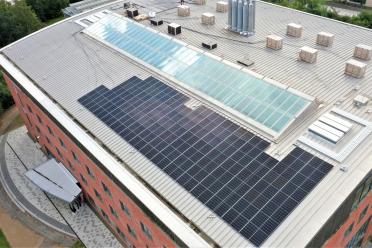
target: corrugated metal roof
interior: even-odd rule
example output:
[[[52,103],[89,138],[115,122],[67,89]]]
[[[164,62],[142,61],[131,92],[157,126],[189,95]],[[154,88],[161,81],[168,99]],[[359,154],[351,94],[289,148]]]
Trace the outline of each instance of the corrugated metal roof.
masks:
[[[315,114],[305,117],[302,123],[277,144],[273,144],[273,150],[280,150],[282,154],[288,152],[307,126],[322,113],[337,103],[338,107],[368,120],[372,120],[372,115],[367,112],[368,107],[358,109],[353,106],[352,99],[357,93],[372,96],[372,76],[371,61],[367,62],[367,73],[363,79],[355,79],[343,74],[345,62],[352,57],[354,46],[360,43],[372,46],[372,31],[346,24],[261,2],[257,4],[256,36],[246,38],[223,29],[227,19],[227,13],[216,13],[216,25],[206,26],[200,24],[201,14],[205,12],[214,12],[216,1],[212,0],[205,6],[191,5],[191,17],[180,18],[176,15],[175,4],[170,1],[141,1],[135,2],[145,7],[139,12],[158,11],[158,17],[166,21],[179,23],[183,26],[182,34],[176,38],[196,47],[201,47],[201,42],[212,39],[218,43],[218,48],[210,52],[233,62],[246,55],[256,63],[250,69],[314,97],[324,104]],[[211,218],[213,213],[156,167],[138,152],[134,152],[132,147],[78,103],[77,99],[101,85],[112,88],[133,76],[138,76],[143,80],[154,73],[150,70],[126,57],[114,50],[110,49],[81,33],[83,28],[77,24],[72,19],[42,31],[8,47],[2,52],[95,136],[139,174],[142,178],[203,231],[222,246],[250,246],[250,243],[217,217]],[[345,175],[336,170],[332,171],[284,222],[264,244],[268,246],[283,246],[304,245],[321,226],[322,218],[336,209],[335,203],[341,203],[345,196],[339,191],[350,192],[355,184],[370,167],[366,166],[363,160],[368,153],[365,143],[362,148],[345,161],[352,166],[347,178],[355,180],[347,185]],[[319,49],[318,60],[314,65],[296,61],[299,48],[305,45]],[[320,30],[336,34],[333,47],[325,48],[315,45],[316,35]],[[275,34],[284,38],[283,50],[275,51],[265,48],[265,37],[270,34]],[[304,26],[304,34],[302,38],[292,38],[285,36],[286,24],[292,22],[298,23]],[[178,88],[162,75],[155,75],[173,87]],[[166,34],[167,26],[151,27]],[[331,193],[338,196],[331,204],[329,197],[324,197]],[[208,102],[196,95],[190,95],[207,105]],[[224,112],[223,106],[213,106],[219,112]],[[306,230],[306,234],[299,235],[300,230]],[[230,118],[229,113],[224,113]]]

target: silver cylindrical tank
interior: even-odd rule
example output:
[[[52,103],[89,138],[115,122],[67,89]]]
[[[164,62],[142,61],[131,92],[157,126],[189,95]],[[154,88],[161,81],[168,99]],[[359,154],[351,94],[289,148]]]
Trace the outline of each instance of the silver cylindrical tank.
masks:
[[[228,22],[227,24],[229,29],[231,29],[232,25],[232,0],[228,0]]]
[[[237,27],[237,18],[238,6],[237,8],[238,3],[237,0],[232,0],[232,25],[231,30],[236,31]]]
[[[237,12],[238,10],[237,19],[237,30],[235,31],[239,32],[242,32],[243,24],[243,2],[242,0],[238,0],[238,7]]]
[[[251,35],[255,33],[255,15],[256,1],[254,0],[249,0],[248,9],[249,9],[248,14],[249,17],[248,22],[248,35]]]
[[[248,10],[248,0],[244,0],[243,5],[243,24],[242,31],[241,31],[243,35],[246,35],[248,32],[248,13],[249,15]]]

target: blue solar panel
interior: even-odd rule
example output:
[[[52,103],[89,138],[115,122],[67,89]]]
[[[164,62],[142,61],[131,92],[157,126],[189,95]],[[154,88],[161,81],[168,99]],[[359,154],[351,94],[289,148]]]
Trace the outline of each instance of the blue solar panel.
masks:
[[[191,49],[174,41],[149,30],[142,26],[125,18],[109,14],[85,30],[86,33],[127,53],[175,78],[188,86],[204,93],[236,110],[275,132],[280,132],[299,114],[310,104],[309,100],[255,77]]]
[[[249,132],[202,105],[193,110],[185,106],[189,98],[152,77],[142,80],[134,77],[111,90],[101,86],[79,99],[80,103],[88,109],[134,147],[209,208],[255,245],[259,246],[279,225],[329,171],[333,166],[296,147],[287,157],[280,162],[263,152],[271,144]]]

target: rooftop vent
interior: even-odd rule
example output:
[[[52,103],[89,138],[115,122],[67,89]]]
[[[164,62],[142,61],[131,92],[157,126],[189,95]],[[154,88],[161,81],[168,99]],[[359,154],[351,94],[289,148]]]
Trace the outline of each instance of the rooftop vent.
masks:
[[[298,38],[302,36],[303,28],[303,26],[295,23],[289,23],[287,26],[287,35],[294,37],[297,37]]]
[[[214,14],[210,13],[206,12],[208,13],[203,13],[201,19],[202,24],[212,25],[215,24],[215,18]]]
[[[185,5],[179,5],[178,8],[178,16],[182,16],[184,17],[186,16],[190,16],[190,7]]]
[[[170,23],[168,26],[168,33],[174,35],[182,34],[181,33],[181,26],[178,24],[174,23]]]
[[[127,12],[127,16],[130,18],[133,18],[139,15],[138,10],[139,9],[133,8],[129,8],[125,11]]]
[[[317,59],[318,50],[307,46],[305,46],[301,48],[299,54],[299,59],[305,62],[310,63],[315,63]]]
[[[195,3],[199,5],[205,5],[207,1],[208,0],[195,0]]]
[[[278,50],[282,49],[283,43],[283,38],[276,35],[268,35],[266,41],[266,47],[276,50]]]
[[[157,19],[152,19],[151,18],[150,23],[155,26],[159,26],[163,24],[163,20]]]
[[[369,98],[365,96],[361,95],[357,95],[353,100],[354,107],[355,105],[358,109],[359,108],[363,106],[366,106],[368,104],[369,100]]]
[[[324,32],[320,32],[317,34],[317,38],[316,43],[319,45],[328,47],[332,45],[334,40],[334,35],[330,33]]]
[[[228,5],[229,6],[228,11],[228,29],[232,31],[237,32],[243,35],[253,35],[255,31],[255,18],[256,0],[229,0]]]
[[[356,78],[361,78],[364,76],[366,69],[366,64],[353,59],[351,59],[346,62],[345,70],[345,74],[352,76]]]
[[[372,47],[366,45],[360,44],[356,46],[355,45],[354,53],[354,57],[364,60],[370,60],[372,56]]]
[[[218,12],[222,12],[224,13],[228,11],[228,3],[224,1],[218,1],[216,4],[216,11]]]
[[[207,42],[202,42],[202,46],[205,48],[210,49],[208,50],[212,50],[216,48],[217,48],[217,43],[213,42],[214,41],[211,41]]]

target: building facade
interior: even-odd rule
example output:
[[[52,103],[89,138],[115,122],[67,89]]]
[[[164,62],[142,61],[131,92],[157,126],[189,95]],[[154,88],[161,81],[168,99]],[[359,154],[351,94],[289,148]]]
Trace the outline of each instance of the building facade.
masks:
[[[32,139],[40,144],[42,150],[49,156],[64,164],[65,166],[79,182],[82,188],[85,198],[89,203],[103,222],[108,226],[122,244],[129,247],[169,247],[184,246],[184,243],[176,237],[162,224],[147,210],[141,205],[139,200],[128,191],[126,192],[105,173],[96,163],[92,161],[92,156],[85,153],[73,139],[55,120],[51,119],[47,112],[35,103],[5,72],[3,76],[13,96],[16,105]]]

